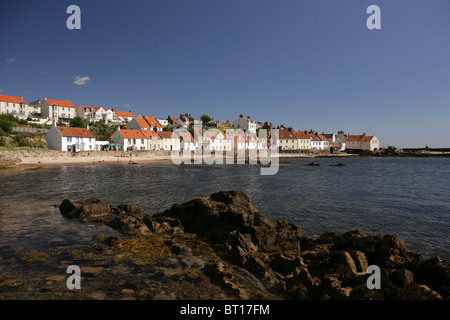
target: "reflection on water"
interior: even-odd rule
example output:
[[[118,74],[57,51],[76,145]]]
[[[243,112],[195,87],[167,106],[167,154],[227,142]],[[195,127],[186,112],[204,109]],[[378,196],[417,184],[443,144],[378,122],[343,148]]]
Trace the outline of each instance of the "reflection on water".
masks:
[[[185,165],[161,164],[74,166],[45,168],[22,174],[2,174],[2,190],[0,196],[0,246],[49,247],[57,245],[72,245],[78,243],[87,243],[99,233],[115,233],[106,227],[88,226],[64,219],[55,206],[65,198],[82,201],[92,197],[97,197],[111,204],[129,203],[139,205],[148,213],[162,211],[175,203],[209,195],[220,190],[242,190],[250,195],[256,208],[265,215],[290,221],[302,227],[306,236],[312,237],[328,231],[343,232],[359,228],[367,233],[398,234],[406,240],[409,248],[426,256],[438,255],[447,260],[450,256],[449,242],[450,224],[450,201],[448,196],[450,172],[449,160],[444,158],[426,159],[368,158],[364,159],[313,159],[321,166],[305,166],[311,159],[290,159],[291,165],[281,166],[278,174],[271,176],[260,176],[260,167],[245,165]],[[339,162],[347,165],[340,167],[330,166]]]

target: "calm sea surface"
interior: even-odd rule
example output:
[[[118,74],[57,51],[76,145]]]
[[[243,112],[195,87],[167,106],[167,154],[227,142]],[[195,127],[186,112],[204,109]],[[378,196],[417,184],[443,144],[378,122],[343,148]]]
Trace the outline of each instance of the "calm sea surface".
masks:
[[[111,204],[135,204],[140,206],[148,213],[154,213],[168,208],[175,203],[208,196],[220,190],[242,190],[250,195],[256,208],[263,214],[274,218],[286,220],[302,227],[305,236],[314,237],[329,231],[344,232],[359,228],[368,234],[397,234],[407,241],[408,248],[427,257],[438,255],[447,261],[450,257],[450,158],[395,158],[294,159],[288,160],[292,165],[282,165],[275,176],[260,176],[260,167],[248,165],[177,165],[169,163],[126,165],[66,166],[40,169],[21,174],[1,173],[0,212],[0,247],[14,246],[20,248],[47,248],[52,246],[88,243],[99,233],[115,233],[106,227],[90,227],[77,222],[65,220],[54,206],[66,198],[74,200],[83,201],[91,197],[97,197]],[[321,166],[303,166],[313,161]],[[347,166],[336,167],[337,162]]]

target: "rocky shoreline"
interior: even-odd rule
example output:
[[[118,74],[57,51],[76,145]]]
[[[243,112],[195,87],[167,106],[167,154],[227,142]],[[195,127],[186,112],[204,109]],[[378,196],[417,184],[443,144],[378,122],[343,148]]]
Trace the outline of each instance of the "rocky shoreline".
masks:
[[[103,244],[95,244],[98,250],[112,250],[118,253],[128,252],[155,261],[170,261],[176,259],[188,268],[186,272],[196,279],[198,286],[208,286],[224,294],[217,295],[218,299],[253,299],[374,300],[411,300],[450,299],[450,265],[438,257],[427,259],[408,250],[405,241],[395,235],[367,235],[359,229],[342,234],[326,233],[315,239],[305,237],[300,227],[287,222],[263,216],[253,206],[250,197],[242,191],[220,191],[208,197],[175,204],[165,211],[152,214],[142,212],[140,207],[132,205],[110,205],[101,200],[93,198],[83,202],[77,202],[66,199],[59,206],[60,213],[68,219],[77,219],[84,223],[104,224],[120,232],[123,236],[111,236],[103,238]],[[381,271],[381,289],[371,289],[367,288],[367,268],[371,265],[377,265]]]

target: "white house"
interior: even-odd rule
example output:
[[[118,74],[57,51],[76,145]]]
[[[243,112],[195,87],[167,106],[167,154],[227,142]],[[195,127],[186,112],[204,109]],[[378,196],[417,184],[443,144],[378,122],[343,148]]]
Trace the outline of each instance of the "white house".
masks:
[[[123,145],[123,150],[148,150],[148,136],[143,132],[145,131],[137,130],[120,129],[119,126],[111,137],[110,137],[114,143],[118,143]]]
[[[247,133],[246,135],[246,139],[245,144],[247,150],[258,150],[259,140],[256,134],[251,133]]]
[[[53,122],[58,122],[60,121],[67,122],[75,117],[77,108],[71,102],[67,101],[55,100],[45,98],[41,105],[41,114],[48,119]]]
[[[80,117],[86,120],[88,123],[93,122],[97,122],[102,121],[106,123],[107,123],[107,119],[106,119],[108,114],[104,108],[102,107],[85,106],[79,105],[77,108],[76,112],[76,116]]]
[[[115,113],[115,114],[122,122],[123,123],[127,123],[131,122],[132,119],[135,118],[133,114],[131,112],[123,111],[118,111],[114,109],[111,110]]]
[[[56,126],[54,121],[53,125],[47,133],[45,138],[50,149],[61,151],[70,151],[74,152],[96,150],[96,141],[94,135],[86,128],[81,128]]]
[[[180,141],[180,150],[195,151],[199,150],[199,146],[198,141],[195,140],[193,135],[189,132],[185,130],[181,129],[180,130],[176,130],[172,133],[176,134],[179,137]]]
[[[207,143],[208,150],[213,151],[223,151],[232,150],[233,145],[233,141],[226,133],[216,129],[209,129],[204,132],[204,137],[208,137],[208,145]]]
[[[160,124],[163,128],[167,126],[169,123],[167,119],[160,118],[156,118],[156,119]]]
[[[257,124],[256,122],[252,120],[249,116],[247,117],[243,117],[242,113],[239,118],[234,122],[234,128],[239,129],[241,129],[248,133],[252,133],[256,134]]]
[[[330,143],[327,137],[323,134],[319,134],[317,135],[320,141],[319,148],[319,149],[324,150],[329,149],[330,145]]]
[[[27,118],[28,116],[28,104],[23,98],[23,96],[17,97],[12,96],[0,95],[0,114],[3,114],[10,113],[20,118]]]

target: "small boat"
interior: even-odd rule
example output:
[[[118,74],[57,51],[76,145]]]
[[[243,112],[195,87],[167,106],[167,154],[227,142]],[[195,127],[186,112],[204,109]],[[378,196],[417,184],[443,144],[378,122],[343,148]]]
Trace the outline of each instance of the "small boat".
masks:
[[[138,164],[138,162],[134,162],[130,161],[129,164]]]

